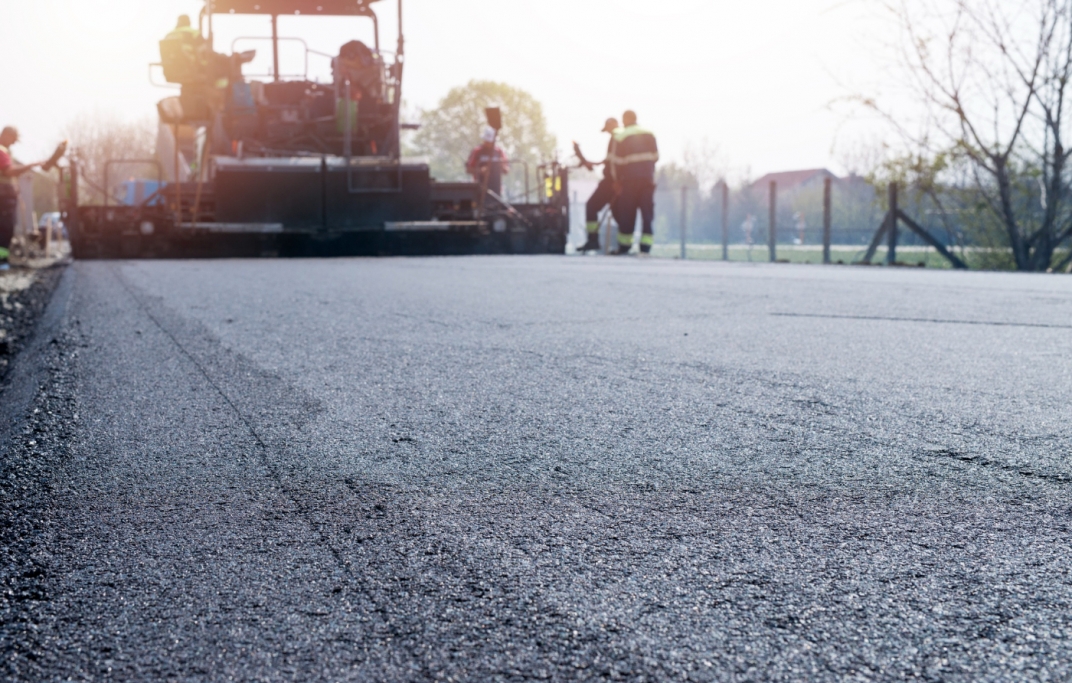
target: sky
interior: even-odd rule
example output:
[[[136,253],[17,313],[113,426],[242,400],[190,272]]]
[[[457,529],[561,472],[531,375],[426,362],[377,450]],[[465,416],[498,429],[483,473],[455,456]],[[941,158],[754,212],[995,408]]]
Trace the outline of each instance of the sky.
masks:
[[[540,101],[566,160],[573,139],[597,156],[606,146],[600,131],[605,118],[633,108],[644,126],[656,132],[664,160],[681,160],[687,148],[716,148],[720,162],[732,175],[757,177],[766,172],[821,167],[844,173],[844,150],[882,138],[881,123],[840,104],[853,94],[871,94],[889,77],[877,46],[888,26],[871,0],[603,0],[403,0],[406,53],[404,100],[411,108],[432,107],[451,88],[476,78],[502,81],[529,91]],[[0,73],[0,123],[19,127],[23,141],[14,151],[22,158],[46,157],[70,121],[81,114],[99,112],[131,119],[155,117],[155,102],[173,93],[151,84],[149,63],[159,60],[157,41],[168,32],[181,12],[196,17],[202,0],[0,0],[4,6],[4,68]],[[345,40],[370,38],[370,22],[357,18],[287,17],[280,19],[280,35],[305,38],[309,48],[333,54]],[[270,34],[267,17],[222,17],[216,22],[218,51],[229,51],[234,37]],[[376,6],[381,17],[382,48],[394,49],[396,0],[381,0]],[[304,68],[298,42],[284,46],[282,72]],[[327,75],[327,60],[312,54],[310,73]],[[267,46],[264,42],[238,41],[238,50]]]

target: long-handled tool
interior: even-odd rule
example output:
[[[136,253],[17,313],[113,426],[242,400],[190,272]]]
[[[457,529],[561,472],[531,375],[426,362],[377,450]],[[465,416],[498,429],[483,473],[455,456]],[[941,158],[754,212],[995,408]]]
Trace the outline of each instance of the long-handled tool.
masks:
[[[478,198],[478,204],[477,208],[478,218],[482,219],[485,211],[485,200],[487,195],[490,178],[492,164],[501,163],[498,159],[496,154],[498,134],[502,126],[501,110],[497,107],[489,107],[485,109],[485,114],[488,125],[495,131],[491,143],[491,157],[482,170],[481,179],[481,189]]]

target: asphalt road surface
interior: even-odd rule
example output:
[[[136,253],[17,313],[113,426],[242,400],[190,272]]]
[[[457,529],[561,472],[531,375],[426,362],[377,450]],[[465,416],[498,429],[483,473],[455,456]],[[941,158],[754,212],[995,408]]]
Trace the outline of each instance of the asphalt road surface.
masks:
[[[6,542],[2,675],[14,680],[782,680],[1069,680],[1072,676],[1072,277],[902,269],[701,263],[591,257],[85,262],[70,266],[3,400],[24,419],[3,441]]]

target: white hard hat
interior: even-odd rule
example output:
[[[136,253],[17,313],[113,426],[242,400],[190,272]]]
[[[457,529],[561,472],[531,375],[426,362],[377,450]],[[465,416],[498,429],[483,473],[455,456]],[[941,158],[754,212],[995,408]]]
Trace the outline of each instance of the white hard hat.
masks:
[[[484,141],[489,143],[495,141],[496,137],[496,132],[491,126],[486,126],[483,130],[481,136]]]

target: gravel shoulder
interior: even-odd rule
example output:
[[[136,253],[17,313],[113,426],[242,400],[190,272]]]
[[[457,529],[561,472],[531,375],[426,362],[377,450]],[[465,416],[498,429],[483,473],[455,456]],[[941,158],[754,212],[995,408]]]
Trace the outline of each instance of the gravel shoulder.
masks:
[[[2,332],[0,368],[0,520],[0,596],[0,674],[7,680],[20,680],[28,673],[15,662],[26,661],[28,643],[33,642],[34,621],[28,617],[28,608],[44,599],[45,564],[42,560],[40,540],[53,490],[52,485],[71,436],[60,415],[70,416],[74,391],[67,381],[74,357],[64,350],[68,334],[64,314],[69,287],[59,288],[67,267],[54,267],[46,269],[13,269],[0,272],[0,328]]]
[[[49,301],[63,271],[63,266],[40,270],[17,268],[0,271],[0,387],[6,377],[15,357],[27,342],[37,322]]]

